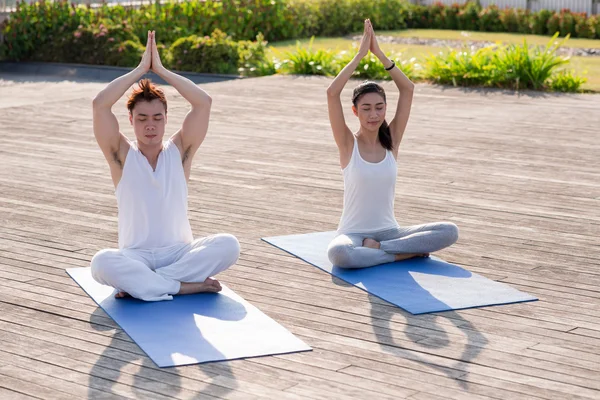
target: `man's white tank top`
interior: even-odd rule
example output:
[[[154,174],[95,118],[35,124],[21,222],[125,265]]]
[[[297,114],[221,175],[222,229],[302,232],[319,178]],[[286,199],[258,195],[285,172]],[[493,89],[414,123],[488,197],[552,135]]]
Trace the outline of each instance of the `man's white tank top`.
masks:
[[[132,142],[126,158],[122,176],[115,191],[118,205],[118,236],[120,248],[153,249],[168,247],[173,245],[191,243],[193,237],[187,214],[187,186],[180,153],[176,145],[170,140],[163,143],[163,149],[159,154],[156,167],[154,171],[146,158],[139,150],[136,142]]]
[[[397,173],[397,165],[392,152],[387,149],[385,158],[377,163],[368,162],[361,157],[358,146],[358,141],[355,136],[352,155],[349,164],[343,169],[344,187],[344,199],[343,210],[338,229],[338,234],[361,233],[368,233],[398,227],[394,214],[394,202]]]

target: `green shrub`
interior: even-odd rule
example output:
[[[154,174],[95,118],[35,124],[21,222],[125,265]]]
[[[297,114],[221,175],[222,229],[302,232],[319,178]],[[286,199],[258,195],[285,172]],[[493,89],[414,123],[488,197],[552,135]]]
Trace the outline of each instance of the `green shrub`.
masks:
[[[595,29],[594,22],[592,18],[586,18],[586,14],[580,14],[575,16],[576,27],[575,25],[576,36],[579,38],[586,38],[593,39],[596,34]]]
[[[72,33],[81,25],[88,25],[96,20],[93,13],[87,8],[83,6],[71,6],[66,2],[49,3],[44,1],[30,4],[24,3],[17,4],[17,8],[3,24],[4,43],[6,47],[6,58],[16,61],[35,59],[34,53],[40,51],[44,45],[66,33]]]
[[[531,33],[531,14],[529,10],[519,9],[515,10],[517,20],[518,28],[517,32],[527,34]]]
[[[259,35],[257,42],[241,41],[234,41],[230,36],[217,29],[209,36],[199,36],[193,35],[179,39],[170,47],[170,63],[172,68],[185,71],[205,73],[236,74],[239,68],[246,64],[250,66],[264,61],[265,47],[263,37]]]
[[[429,23],[429,9],[427,6],[416,4],[418,5],[411,5],[408,9],[406,23],[408,28],[416,29],[421,28],[427,28]]]
[[[495,63],[498,68],[505,71],[507,79],[515,83],[515,89],[543,89],[549,79],[558,67],[568,64],[568,60],[556,55],[556,49],[563,43],[550,43],[543,49],[537,46],[529,47],[525,40],[523,45],[510,45],[496,55]]]
[[[468,1],[458,14],[458,28],[462,30],[476,31],[478,27],[478,23],[479,13],[481,11],[481,7],[477,2]]]
[[[313,39],[313,37],[306,48],[298,42],[295,51],[286,53],[286,60],[282,61],[282,71],[292,74],[311,75],[334,75],[336,72],[336,66],[334,59],[335,53],[330,50],[325,50],[321,49],[317,50],[312,49]]]
[[[391,80],[390,73],[384,69],[386,68],[377,57],[370,53],[360,61],[352,76],[355,78],[370,80]],[[402,70],[405,75],[410,79],[417,79],[416,66],[415,59],[406,60],[402,60],[401,53],[388,53],[387,57],[395,62],[397,67]],[[336,75],[352,60],[356,52],[348,52],[344,51],[337,55],[334,62],[336,66],[333,74]]]
[[[455,3],[445,8],[445,24],[444,29],[454,30],[458,29],[458,15],[460,11],[460,5]]]
[[[445,21],[446,17],[445,12],[446,6],[442,3],[437,2],[429,7],[428,19],[427,23],[430,28],[437,29],[445,29]]]
[[[558,32],[560,33],[561,25],[561,18],[560,14],[555,13],[549,17],[547,24],[547,30],[548,34],[554,35],[557,31]]]
[[[596,38],[600,39],[600,16],[596,15],[590,17],[590,25],[592,26],[595,33],[595,38]]]
[[[530,25],[531,33],[539,35],[543,35],[548,34],[548,21],[555,13],[546,9],[542,9],[536,13],[532,14]]]
[[[101,65],[113,65],[134,66],[139,63],[140,57],[135,64],[123,64],[116,61],[119,46],[124,45],[122,52],[126,50],[124,57],[129,59],[134,54],[143,54],[144,48],[130,29],[120,24],[112,25],[105,21],[85,26],[81,25],[73,32],[64,32],[32,54],[28,59],[35,61],[77,63]],[[139,53],[140,47],[143,52]]]
[[[502,24],[504,32],[518,32],[520,27],[519,26],[519,17],[517,14],[515,9],[509,8],[501,10],[499,18]]]
[[[565,42],[553,43],[557,36],[556,34],[542,50],[538,47],[529,47],[525,41],[522,45],[510,45],[497,48],[492,46],[474,51],[461,51],[453,50],[446,54],[433,55],[428,58],[424,76],[428,79],[443,84],[452,84],[456,86],[482,86],[521,89],[531,89],[542,90],[546,89],[576,91],[586,81],[582,78],[578,78],[567,72],[556,75],[559,68],[568,64],[568,60],[556,55],[556,49]]]
[[[544,10],[532,14],[524,10],[500,10],[495,5],[482,9],[479,2],[471,1],[463,5],[453,4],[448,6],[438,3],[431,6],[415,5],[403,0],[190,0],[185,2],[153,3],[134,8],[106,4],[94,9],[81,5],[71,5],[67,1],[47,2],[43,1],[31,4],[20,3],[17,9],[2,26],[3,42],[0,46],[0,57],[9,60],[35,60],[65,62],[86,62],[131,65],[145,42],[147,29],[156,29],[163,64],[176,68],[197,53],[198,49],[178,48],[185,42],[187,46],[192,46],[190,41],[179,42],[174,52],[168,50],[179,38],[196,37],[193,46],[199,45],[205,50],[223,56],[224,60],[202,61],[202,70],[235,72],[241,67],[244,74],[259,71],[272,71],[275,65],[264,61],[264,44],[256,45],[265,39],[270,41],[324,35],[338,36],[362,31],[364,17],[370,17],[377,30],[413,28],[431,28],[546,33],[592,38],[600,36],[600,18],[596,16],[588,17],[565,10],[555,13]],[[228,39],[199,39],[211,34],[218,27]],[[228,64],[235,56],[236,51],[239,61]],[[101,26],[110,31],[101,36]],[[263,39],[253,41],[260,34],[264,35]],[[107,42],[107,37],[112,37],[115,42]],[[252,59],[244,49],[250,49]],[[116,28],[123,30],[123,34],[117,33]],[[189,61],[190,69],[196,64]],[[123,61],[114,59],[120,55]],[[234,45],[235,40],[243,44]]]
[[[410,4],[403,0],[379,0],[378,5],[373,16],[369,17],[377,30],[393,30],[406,29],[407,25],[406,22],[407,10]]]
[[[560,24],[559,22],[560,30],[560,35],[563,36],[568,36],[566,35],[575,36],[576,34],[576,21],[574,16],[571,12],[567,9],[561,11],[560,18]]]
[[[248,76],[262,76],[273,75],[279,72],[281,64],[278,60],[268,60],[266,59],[262,61],[250,66],[244,67],[240,67],[238,70],[241,75]]]
[[[478,27],[480,31],[495,32],[501,32],[505,29],[501,19],[501,13],[498,7],[494,5],[490,6],[481,10],[479,14]]]
[[[452,50],[445,54],[441,53],[436,55],[432,55],[427,58],[425,73],[425,78],[441,84],[450,84],[456,86],[493,86],[489,79],[490,75],[494,72],[491,62],[493,54],[490,48],[485,48],[475,51],[468,51]]]
[[[237,71],[237,64],[239,60],[239,53],[237,43],[221,31],[215,30],[211,36],[199,36],[193,35],[176,40],[171,47],[170,50],[172,61],[172,67],[178,70],[205,73],[235,74]]]
[[[272,70],[272,63],[266,59],[266,47],[267,43],[264,39],[263,34],[258,34],[255,41],[239,41],[238,44],[239,59],[238,64],[238,70],[242,75],[255,76],[271,75],[272,74],[267,72]],[[272,72],[275,73],[276,69]]]
[[[109,49],[110,51],[105,60],[106,65],[120,66],[125,67],[135,67],[139,64],[145,50],[145,47],[137,41],[131,40],[127,40],[121,43],[117,43]],[[168,66],[168,60],[163,56],[161,60],[165,66]]]
[[[587,80],[586,78],[577,76],[570,71],[563,70],[555,74],[551,77],[549,82],[549,86],[552,91],[563,92],[581,92],[581,87]]]

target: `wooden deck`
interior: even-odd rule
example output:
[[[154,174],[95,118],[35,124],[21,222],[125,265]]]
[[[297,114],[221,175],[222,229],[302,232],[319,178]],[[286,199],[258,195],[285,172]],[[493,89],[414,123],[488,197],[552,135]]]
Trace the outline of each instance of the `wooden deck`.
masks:
[[[176,399],[396,399],[427,400],[450,399],[600,399],[600,95],[509,94],[418,86],[413,111],[400,153],[396,214],[403,225],[448,219],[460,226],[460,242],[439,254],[445,259],[539,297],[537,302],[414,316],[373,297],[261,241],[261,237],[335,229],[341,211],[342,183],[335,146],[329,130],[324,93],[328,78],[274,77],[204,84],[214,99],[209,135],[196,158],[190,184],[190,216],[196,236],[225,231],[237,235],[243,247],[240,262],[220,277],[223,282],[314,348],[311,352],[159,370],[65,273],[67,267],[87,266],[97,249],[116,246],[116,206],[108,170],[92,135],[91,99],[106,83],[60,81],[0,75],[0,399],[106,399],[111,398]],[[169,87],[169,133],[179,126],[188,106]],[[123,130],[131,136],[123,100],[115,107]],[[397,96],[388,84],[389,103],[395,104]],[[343,93],[349,106],[350,91]]]

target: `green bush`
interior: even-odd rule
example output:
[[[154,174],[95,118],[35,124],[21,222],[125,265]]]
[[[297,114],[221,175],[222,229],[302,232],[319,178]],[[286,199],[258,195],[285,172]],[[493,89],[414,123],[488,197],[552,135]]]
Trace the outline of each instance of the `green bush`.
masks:
[[[282,64],[277,60],[270,60],[266,59],[259,62],[254,65],[252,65],[245,67],[240,67],[238,70],[241,75],[248,76],[264,76],[277,74],[280,70]]]
[[[445,8],[445,24],[444,28],[447,29],[454,30],[458,29],[458,15],[460,11],[461,5],[455,3]]]
[[[437,2],[430,6],[426,14],[423,14],[427,17],[424,21],[423,27],[437,29],[449,29],[453,30],[458,29],[458,16],[462,9],[461,6],[455,3],[449,6],[444,5],[443,3]]]
[[[561,26],[561,16],[562,15],[555,13],[549,17],[547,24],[547,30],[548,34],[554,35],[557,32],[561,33],[560,32]]]
[[[468,1],[458,14],[458,28],[462,30],[475,31],[478,29],[478,24],[479,14],[481,10],[481,6],[476,2]]]
[[[497,32],[501,32],[505,30],[503,23],[501,19],[501,13],[498,7],[494,5],[490,6],[481,10],[479,14],[478,27],[480,31]]]
[[[515,9],[516,13],[519,29],[518,27],[518,32],[521,33],[526,34],[531,33],[531,14],[529,10],[519,9]]]
[[[540,90],[544,88],[548,80],[559,66],[568,64],[568,60],[556,55],[556,49],[559,47],[560,43],[548,44],[545,49],[541,49],[537,46],[529,47],[525,40],[523,45],[510,45],[496,55],[495,64],[500,70],[505,71],[506,77],[509,82],[514,82],[516,86],[515,89],[519,89],[523,88]]]
[[[109,49],[110,51],[105,60],[106,64],[109,65],[127,67],[135,67],[139,64],[145,50],[145,47],[137,41],[131,40],[127,40],[121,43],[117,43]],[[164,57],[160,57],[164,65],[168,65],[168,61]]]
[[[135,66],[139,61],[144,48],[130,29],[120,24],[108,26],[108,22],[100,22],[84,26],[80,26],[73,32],[63,32],[30,56],[30,60],[37,61],[77,63],[101,65],[112,65]],[[121,52],[124,58],[128,60],[132,57],[132,53],[140,55],[135,63],[131,64],[130,61],[117,61],[119,48],[122,48]]]
[[[590,17],[590,25],[592,26],[595,33],[595,37],[599,39],[600,39],[600,16],[595,15]]]
[[[313,10],[318,10],[319,20],[317,27],[317,34],[323,36],[333,36],[344,35],[355,32],[359,32],[363,30],[364,22],[364,18],[370,18],[373,24],[381,30],[398,29],[402,29],[406,28],[405,19],[407,3],[401,0],[306,0],[316,5]]]
[[[592,39],[596,36],[595,27],[593,23],[594,22],[592,18],[586,18],[586,14],[580,14],[575,17],[576,22],[575,31],[577,37],[582,38],[587,38]]]
[[[564,43],[553,43],[556,35],[548,42],[546,48],[529,47],[525,41],[522,45],[510,45],[497,48],[492,46],[474,51],[461,51],[453,50],[446,54],[433,55],[428,58],[424,76],[428,79],[443,84],[452,84],[456,86],[484,86],[516,89],[559,90],[577,91],[586,80],[573,76],[570,72],[556,73],[560,67],[568,64],[568,60],[556,55],[556,49]]]
[[[551,11],[543,9],[538,12],[533,14],[531,20],[530,25],[530,29],[531,33],[539,35],[543,35],[548,34],[548,21],[555,13]]]
[[[286,53],[286,59],[282,64],[282,71],[290,74],[311,75],[334,75],[336,72],[336,65],[334,61],[335,52],[328,50],[321,49],[317,50],[312,49],[312,46],[314,38],[312,38],[307,47],[303,47],[298,41],[295,51]]]
[[[581,77],[575,75],[570,71],[563,70],[553,75],[550,80],[549,86],[552,91],[563,92],[581,92],[581,87],[588,79]]]
[[[575,16],[568,10],[562,10],[560,16],[560,21],[559,25],[560,29],[560,35],[563,36],[568,36],[566,35],[575,36],[576,34],[576,23]]]
[[[427,25],[435,29],[445,29],[445,5],[441,3],[435,3],[429,7]]]
[[[236,40],[253,40],[258,33],[263,33],[266,40],[272,41],[314,36],[337,36],[361,31],[364,18],[369,17],[378,30],[394,30],[408,28],[430,28],[521,32],[526,33],[554,34],[557,30],[563,35],[590,37],[600,37],[600,25],[597,17],[571,13],[568,9],[555,14],[544,9],[534,14],[523,10],[499,10],[495,5],[482,9],[478,2],[471,1],[463,5],[454,4],[449,6],[438,3],[431,6],[415,5],[405,0],[192,0],[184,2],[153,3],[134,8],[104,4],[98,8],[70,4],[65,0],[54,2],[43,1],[35,3],[20,3],[15,11],[2,27],[4,42],[2,46],[5,58],[12,60],[28,60],[44,46],[65,34],[75,32],[79,26],[85,27],[98,24],[127,26],[135,35],[140,43],[145,43],[147,28],[156,29],[159,42],[168,46],[180,38],[192,35],[206,36],[218,28]]]
[[[490,48],[484,48],[473,52],[469,51],[452,50],[446,54],[442,54],[432,55],[428,57],[425,69],[425,78],[441,84],[450,84],[456,86],[493,86],[489,79],[494,71],[493,65],[491,63],[493,53]]]
[[[234,41],[230,36],[217,29],[209,36],[199,36],[193,35],[176,40],[169,50],[168,60],[172,68],[184,71],[205,73],[238,74],[240,68],[248,67],[249,69],[265,61],[265,44],[262,35],[257,36],[257,42],[245,41]]]
[[[516,10],[511,8],[501,10],[499,18],[502,24],[504,32],[518,32],[520,28],[519,23],[519,17],[516,12]]]
[[[429,25],[429,9],[427,6],[416,4],[418,5],[412,5],[408,8],[406,22],[408,28],[416,29],[423,28],[427,28]]]
[[[371,54],[363,58],[354,72],[352,77],[368,80],[392,80],[389,72],[385,70],[385,67],[378,58]],[[402,60],[400,54],[389,53],[387,56],[396,63],[397,67],[402,70],[405,75],[411,79],[417,79],[415,68],[415,59],[407,60]],[[350,55],[344,54],[339,57],[337,74],[352,58],[353,54]]]
[[[272,70],[272,63],[266,60],[266,47],[267,43],[264,39],[264,35],[258,34],[255,41],[239,41],[238,44],[239,59],[238,64],[238,70],[242,75],[255,76],[271,75],[273,73],[267,73]]]
[[[86,26],[96,20],[93,13],[87,8],[83,6],[70,6],[67,2],[53,3],[43,1],[31,4],[23,3],[17,4],[17,8],[3,24],[4,45],[6,46],[5,54],[8,59],[16,61],[33,59],[35,53],[41,50],[43,46],[57,38],[62,38],[64,34],[72,33],[82,24]]]

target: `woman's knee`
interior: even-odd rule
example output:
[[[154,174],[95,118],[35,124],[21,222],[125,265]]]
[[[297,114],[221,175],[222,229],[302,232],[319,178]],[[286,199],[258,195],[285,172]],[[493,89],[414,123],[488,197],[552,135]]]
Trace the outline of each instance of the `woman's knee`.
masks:
[[[342,268],[352,268],[354,265],[354,261],[352,256],[354,248],[351,244],[339,244],[337,245],[333,245],[328,248],[328,257],[330,261],[334,266]]]
[[[447,240],[449,242],[448,246],[453,244],[458,240],[459,236],[459,230],[457,225],[453,223],[449,222],[445,222],[447,223],[444,223],[444,230],[446,234]]]

